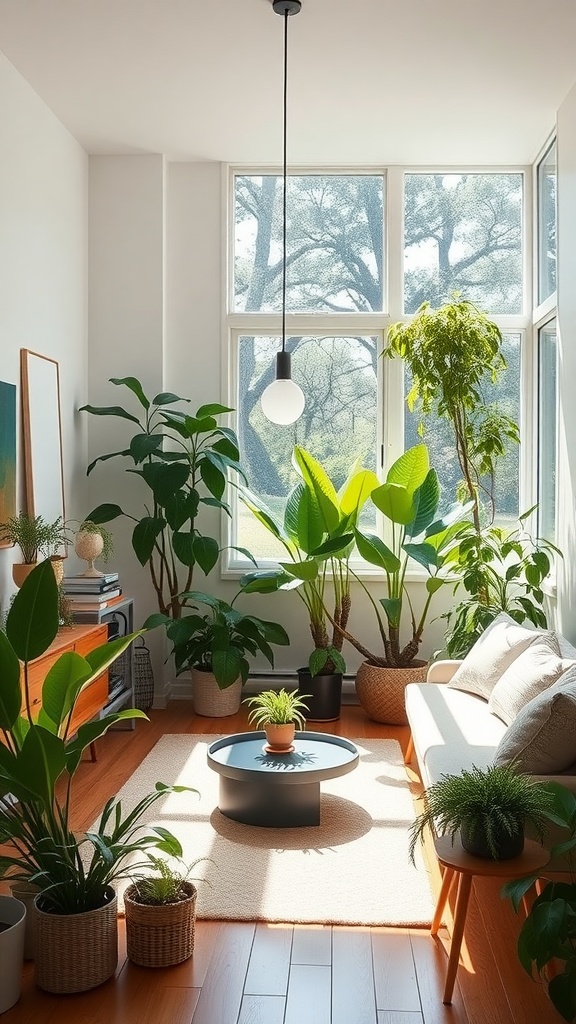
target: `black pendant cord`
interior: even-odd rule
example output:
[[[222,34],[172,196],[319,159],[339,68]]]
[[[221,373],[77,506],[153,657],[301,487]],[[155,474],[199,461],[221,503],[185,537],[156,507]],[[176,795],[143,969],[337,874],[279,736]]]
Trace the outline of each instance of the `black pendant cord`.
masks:
[[[284,13],[284,71],[283,94],[283,203],[282,226],[283,245],[282,254],[282,353],[285,353],[286,333],[286,301],[287,225],[287,125],[287,96],[288,58],[288,8]]]

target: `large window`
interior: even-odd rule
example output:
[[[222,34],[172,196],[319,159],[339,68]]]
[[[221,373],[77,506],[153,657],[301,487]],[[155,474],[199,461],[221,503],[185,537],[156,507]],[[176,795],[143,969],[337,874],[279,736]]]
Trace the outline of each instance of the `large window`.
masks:
[[[419,439],[417,420],[403,404],[402,366],[379,359],[388,326],[397,319],[408,319],[425,300],[435,308],[458,293],[475,302],[502,325],[508,369],[497,388],[487,380],[484,398],[516,419],[520,418],[520,367],[525,328],[523,264],[523,174],[518,172],[402,173],[397,167],[390,173],[310,173],[289,175],[287,186],[286,348],[292,353],[292,375],[305,392],[306,404],[301,420],[287,428],[269,423],[260,410],[260,396],[274,376],[274,360],[281,338],[282,236],[282,178],[276,174],[236,173],[232,175],[230,288],[228,322],[232,350],[239,438],[249,486],[278,513],[296,480],[290,459],[294,443],[303,444],[322,462],[338,488],[356,459],[379,472],[385,451],[387,462]],[[432,418],[423,430],[443,486],[446,506],[454,500],[460,478],[448,426]],[[263,559],[279,556],[268,533],[238,501],[233,515],[234,541]],[[519,509],[519,457],[514,450],[495,483],[498,517],[512,519]]]
[[[541,303],[554,294],[556,287],[556,142],[554,141],[546,151],[537,168],[537,191],[538,205],[537,246],[538,250],[537,263],[538,272],[537,289],[538,302]]]
[[[555,540],[556,485],[556,460],[557,446],[556,442],[557,428],[556,424],[557,390],[557,350],[556,321],[552,320],[538,331],[538,497],[539,501],[538,516],[538,534],[551,542]]]
[[[522,228],[523,180],[521,174],[492,174],[480,173],[454,174],[408,173],[405,178],[404,285],[404,308],[406,313],[414,313],[425,300],[436,307],[450,300],[455,290],[491,314],[514,314],[522,312]]]

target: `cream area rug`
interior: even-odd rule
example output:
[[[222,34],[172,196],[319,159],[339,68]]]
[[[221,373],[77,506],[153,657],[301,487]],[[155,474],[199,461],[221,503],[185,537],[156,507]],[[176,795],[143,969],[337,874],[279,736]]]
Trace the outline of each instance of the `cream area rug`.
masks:
[[[353,740],[361,754],[358,767],[348,775],[321,783],[321,824],[316,827],[269,829],[240,824],[225,817],[218,809],[219,776],[207,765],[206,749],[218,736],[180,734],[163,736],[119,793],[125,813],[158,782],[194,786],[201,794],[171,793],[151,808],[147,824],[160,824],[174,832],[182,843],[187,863],[206,857],[191,873],[198,886],[197,914],[200,918],[281,922],[421,926],[431,923],[433,908],[428,879],[421,860],[415,868],[408,857],[408,829],[415,815],[399,744],[392,740]]]

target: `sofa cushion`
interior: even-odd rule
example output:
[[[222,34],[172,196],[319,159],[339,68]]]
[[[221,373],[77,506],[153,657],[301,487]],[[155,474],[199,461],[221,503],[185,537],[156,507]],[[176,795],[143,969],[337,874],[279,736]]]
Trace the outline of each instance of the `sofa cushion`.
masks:
[[[482,698],[451,688],[447,684],[423,683],[411,683],[406,688],[406,709],[423,784],[428,786],[439,780],[442,773],[459,774],[463,768],[469,769],[473,766],[484,768],[493,762],[495,750],[506,731],[506,726],[498,717],[490,713],[487,702]]]
[[[512,663],[539,635],[532,629],[519,625],[505,613],[500,613],[476,642],[448,684],[449,687],[476,694],[488,700],[493,689],[500,678]]]
[[[521,709],[531,700],[558,680],[562,674],[571,666],[571,662],[561,659],[558,640],[554,633],[542,633],[516,658],[499,679],[491,692],[488,703],[489,710],[500,717],[508,726],[512,723]]]
[[[521,770],[530,774],[545,775],[563,772],[574,764],[576,753],[576,666],[573,666],[560,677],[558,681],[542,692],[521,709],[513,722],[507,729],[496,750],[494,760],[498,764],[516,760]]]

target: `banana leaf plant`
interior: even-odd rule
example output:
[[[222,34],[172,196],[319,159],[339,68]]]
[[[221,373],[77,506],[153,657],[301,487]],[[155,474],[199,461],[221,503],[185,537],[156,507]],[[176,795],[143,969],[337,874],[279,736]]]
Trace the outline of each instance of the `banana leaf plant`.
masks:
[[[58,633],[58,588],[50,560],[37,566],[20,587],[7,617],[5,632],[0,632],[0,766],[0,844],[6,848],[0,859],[0,877],[31,882],[42,891],[42,908],[53,913],[78,913],[102,906],[109,883],[120,875],[129,856],[153,847],[178,856],[179,841],[164,829],[151,829],[149,835],[136,835],[139,818],[151,804],[173,788],[161,784],[123,817],[121,803],[112,798],[105,807],[96,830],[78,835],[71,830],[72,783],[85,749],[119,720],[148,717],[141,711],[131,708],[82,725],[73,734],[72,727],[75,705],[81,693],[120,655],[141,632],[106,643],[84,656],[72,651],[62,654],[49,670],[44,681],[40,709],[33,714],[29,702],[29,663],[46,651]]]
[[[383,649],[378,652],[371,651],[357,638],[340,625],[336,625],[346,639],[374,666],[410,667],[417,658],[432,600],[435,594],[450,578],[457,556],[459,535],[463,527],[461,521],[470,509],[472,504],[454,506],[446,516],[438,518],[440,488],[436,471],[430,467],[428,448],[422,444],[409,448],[390,468],[385,482],[371,491],[370,499],[388,526],[387,536],[388,544],[378,535],[354,529],[354,537],[360,557],[383,572],[387,593],[376,601],[363,581],[356,577],[366,593],[375,613]],[[428,574],[424,607],[418,616],[415,611],[406,586],[406,575],[410,559],[422,566]],[[402,639],[406,618],[410,620],[409,639],[404,643]]]
[[[218,418],[232,411],[229,407],[216,403],[202,405],[194,414],[173,406],[190,401],[168,391],[149,399],[137,377],[111,378],[111,383],[127,388],[139,405],[138,415],[119,405],[107,407],[83,406],[81,410],[96,416],[115,417],[135,425],[135,432],[125,448],[98,457],[88,466],[87,475],[92,472],[98,463],[117,458],[129,459],[127,471],[140,477],[149,490],[149,497],[144,506],[144,515],[135,516],[114,503],[105,503],[92,510],[86,518],[96,524],[108,523],[124,515],[133,521],[132,546],[141,565],[148,565],[160,612],[176,620],[182,613],[180,594],[191,589],[196,565],[207,576],[216,564],[222,550],[217,539],[202,532],[199,525],[202,507],[216,507],[230,515],[230,509],[224,498],[228,473],[232,472],[243,478],[236,434],[231,428],[219,424]],[[248,551],[240,547],[240,552],[256,564]]]
[[[277,568],[247,573],[239,583],[244,592],[268,593],[277,590],[295,589],[307,609],[314,648],[309,659],[309,668],[312,675],[345,671],[345,663],[341,652],[351,606],[351,573],[349,561],[354,547],[354,533],[361,511],[373,489],[379,485],[376,475],[366,468],[354,466],[339,494],[322,465],[306,449],[296,446],[293,453],[293,463],[301,479],[287,499],[282,521],[277,520],[266,506],[257,496],[241,487],[240,494],[243,501],[260,522],[284,547],[287,557]]]

